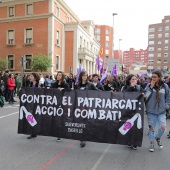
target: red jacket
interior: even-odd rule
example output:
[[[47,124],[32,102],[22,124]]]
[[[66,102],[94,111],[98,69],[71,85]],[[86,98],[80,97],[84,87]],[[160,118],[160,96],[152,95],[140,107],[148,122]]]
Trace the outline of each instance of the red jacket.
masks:
[[[12,78],[8,78],[7,83],[8,86],[8,90],[14,90],[14,89],[16,85],[15,86],[15,82]]]

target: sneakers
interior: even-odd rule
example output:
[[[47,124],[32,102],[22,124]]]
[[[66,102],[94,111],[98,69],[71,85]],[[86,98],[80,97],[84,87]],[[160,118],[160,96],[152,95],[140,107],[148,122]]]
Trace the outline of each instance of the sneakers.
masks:
[[[134,150],[137,150],[137,146],[132,146],[133,151]]]
[[[170,131],[169,134],[168,133],[167,138],[170,138]]]
[[[127,146],[128,148],[132,148],[133,150],[137,150],[137,146],[136,145],[132,145],[128,144]]]
[[[85,147],[86,143],[85,141],[80,141],[80,145],[81,149],[83,147]]]
[[[63,141],[62,140],[62,138],[57,138],[57,142]]]
[[[27,139],[31,139],[37,137],[37,135],[32,135],[31,133],[31,135],[27,137]]]
[[[156,140],[159,147],[162,148],[163,148],[163,146],[161,140],[159,138],[155,137]]]
[[[154,144],[151,144],[149,148],[150,153],[151,152],[154,152]]]

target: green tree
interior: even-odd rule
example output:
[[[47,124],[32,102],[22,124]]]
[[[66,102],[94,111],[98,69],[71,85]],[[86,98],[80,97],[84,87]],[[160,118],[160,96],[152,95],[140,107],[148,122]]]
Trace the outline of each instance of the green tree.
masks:
[[[50,67],[52,67],[52,62],[51,58],[50,58],[47,56],[41,53],[39,53],[39,54],[33,57],[31,62],[31,66],[33,71],[38,71],[39,69],[42,73],[42,71],[48,71],[46,70]]]
[[[4,70],[8,68],[7,67],[8,63],[6,59],[0,59],[0,70]]]

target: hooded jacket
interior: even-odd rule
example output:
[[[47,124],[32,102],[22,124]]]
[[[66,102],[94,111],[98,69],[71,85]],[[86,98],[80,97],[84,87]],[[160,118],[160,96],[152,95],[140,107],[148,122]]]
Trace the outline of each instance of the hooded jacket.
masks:
[[[150,87],[150,83],[146,86],[145,90],[145,94],[150,93],[150,95],[146,103],[146,113],[149,114],[147,113],[156,114],[161,114],[166,113],[166,109],[169,109],[170,105],[170,94],[168,85],[162,82],[160,86],[159,93],[159,103],[157,100],[157,90],[155,86],[154,87],[152,90]]]

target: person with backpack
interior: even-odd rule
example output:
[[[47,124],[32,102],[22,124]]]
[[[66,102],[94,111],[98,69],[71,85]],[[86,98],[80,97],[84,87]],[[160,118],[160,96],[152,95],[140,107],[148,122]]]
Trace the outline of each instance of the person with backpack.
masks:
[[[125,82],[125,87],[124,85],[121,89],[122,92],[141,92],[142,94],[143,90],[140,85],[137,85],[137,77],[135,75],[131,74],[127,76]],[[137,150],[137,144],[135,145],[131,145],[131,142],[129,141],[134,140],[130,138],[132,137],[130,135],[128,140],[127,147],[129,148],[133,148],[131,149]]]
[[[156,71],[152,72],[152,78],[151,82],[147,85],[145,89],[146,101],[145,103],[146,107],[146,112],[148,121],[149,131],[149,137],[150,145],[149,150],[150,152],[154,152],[155,148],[154,147],[154,141],[155,139],[157,143],[159,148],[163,148],[162,141],[161,143],[161,138],[165,132],[166,126],[166,109],[169,109],[170,102],[170,98],[169,89],[168,85],[162,81],[162,75],[160,70],[154,70]],[[155,134],[156,128],[156,124],[158,121],[158,131],[156,135]]]

